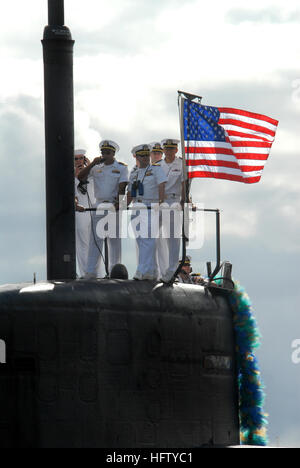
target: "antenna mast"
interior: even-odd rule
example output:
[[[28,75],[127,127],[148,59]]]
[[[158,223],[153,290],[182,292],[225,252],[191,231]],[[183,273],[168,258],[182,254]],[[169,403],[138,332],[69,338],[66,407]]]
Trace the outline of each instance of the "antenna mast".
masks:
[[[74,201],[74,119],[73,96],[73,42],[70,30],[64,24],[64,0],[48,0],[48,24],[45,28],[42,42],[43,48],[44,70],[45,129],[46,185],[47,251],[47,280],[67,280],[76,278],[75,222]]]

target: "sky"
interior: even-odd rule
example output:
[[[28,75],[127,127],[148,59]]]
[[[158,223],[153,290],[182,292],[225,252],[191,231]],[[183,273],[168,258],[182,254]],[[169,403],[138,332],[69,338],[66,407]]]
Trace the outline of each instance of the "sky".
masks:
[[[98,156],[98,143],[102,138],[116,140],[122,149],[117,157],[132,166],[133,162],[130,150],[136,144],[167,138],[180,138],[177,102],[177,89],[203,96],[203,105],[234,107],[264,114],[279,120],[279,126],[270,156],[260,182],[251,186],[227,181],[195,179],[192,185],[193,201],[221,210],[222,259],[232,261],[234,278],[240,281],[249,293],[263,338],[258,355],[267,392],[266,410],[269,414],[270,445],[300,446],[300,365],[292,362],[292,342],[300,338],[300,319],[298,273],[300,217],[299,158],[300,77],[299,2],[292,0],[252,0],[251,4],[234,0],[205,2],[193,0],[65,0],[65,21],[75,39],[74,64],[75,147],[86,148],[89,158]],[[31,281],[35,272],[39,281],[45,278],[45,199],[43,93],[42,34],[47,21],[47,0],[9,0],[2,9],[0,20],[0,160],[1,164],[0,189],[0,284]],[[191,252],[194,271],[203,271],[206,260],[214,260],[214,220],[208,217],[205,226],[205,243],[201,250]],[[127,248],[123,260],[132,272],[132,257]]]

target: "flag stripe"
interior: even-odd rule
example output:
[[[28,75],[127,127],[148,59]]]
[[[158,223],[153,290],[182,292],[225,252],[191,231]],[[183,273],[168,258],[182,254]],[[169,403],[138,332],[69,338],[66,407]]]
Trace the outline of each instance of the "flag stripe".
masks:
[[[262,166],[240,165],[241,168],[244,173],[254,172],[262,172],[264,168],[264,166]]]
[[[186,154],[231,154],[236,156],[237,157],[240,155],[248,154],[249,155],[253,154],[254,155],[266,154],[267,155],[269,154],[269,150],[266,148],[255,148],[255,151],[248,150],[247,148],[243,147],[237,147],[233,149],[223,148],[202,148],[192,147],[190,148],[186,148]]]
[[[270,123],[264,121],[249,117],[239,116],[234,114],[226,113],[222,113],[221,111],[220,116],[220,120],[224,119],[231,120],[235,121],[236,120],[239,122],[243,122],[250,125],[261,126],[259,127],[265,128],[272,131],[276,131],[276,126]]]
[[[218,141],[206,141],[192,140],[188,140],[190,141],[185,141],[185,147],[189,149],[196,146],[198,147],[202,147],[221,148],[219,147],[231,149],[231,144],[226,142]]]
[[[247,178],[250,172],[252,176],[254,172],[256,176],[257,175],[261,175],[262,171],[262,169],[251,171],[244,172],[240,170],[240,168],[227,167],[220,165],[222,166],[205,166],[204,171],[205,172],[209,172],[213,173],[220,172],[229,174],[233,175],[237,175],[242,177]],[[193,166],[189,168],[189,172],[196,172],[200,169],[196,165],[194,168]]]
[[[215,173],[213,174],[209,172],[198,171],[198,172],[189,173],[187,177],[191,179],[194,178],[213,178],[227,180],[246,183],[249,184],[260,182],[261,176],[249,177],[248,179],[244,179],[243,177],[235,175],[219,173]]]
[[[251,134],[255,137],[256,140],[261,141],[265,141],[271,143],[273,143],[274,139],[274,137],[266,134],[265,132],[262,138],[262,134],[254,130],[248,129],[247,128],[247,133],[248,135]],[[235,126],[229,126],[224,125],[224,129],[226,132],[226,134],[228,141],[231,141],[230,131],[232,129],[236,130],[238,128]]]
[[[232,130],[227,129],[226,131],[230,138],[230,140],[234,140],[237,139],[242,141],[250,139],[253,141],[264,142],[271,144],[269,138],[262,137],[261,135],[259,136],[256,134],[250,134],[242,132],[239,132]]]
[[[219,160],[210,160],[200,159],[198,160],[192,160],[187,162],[188,167],[189,166],[206,166],[225,167],[230,168],[239,169],[239,165],[236,163],[238,162]]]
[[[221,154],[199,154],[195,155],[192,155],[191,158],[187,159],[186,164],[189,165],[193,165],[193,161],[203,160],[208,161],[215,160],[232,162],[237,163],[237,161],[234,155],[230,154],[231,155]]]
[[[248,123],[246,123],[242,121],[231,119],[219,119],[219,125],[224,126],[225,130],[228,125],[230,129],[235,127],[247,128],[245,129],[258,133],[262,133],[267,134],[273,137],[275,137],[275,132],[264,127]]]
[[[204,160],[198,160],[189,161],[187,166],[206,166],[223,167],[237,169],[242,169],[243,172],[248,172],[259,171],[263,170],[264,166],[260,165],[261,166],[256,166],[251,164],[249,165],[240,165],[236,162],[212,160],[208,160],[202,159]]]
[[[266,148],[271,149],[269,148],[273,145],[270,143],[264,142],[250,141],[244,140],[246,141],[241,141],[240,139],[237,141],[231,141],[231,146],[236,147],[249,147]]]
[[[246,153],[244,154],[240,153],[237,157],[238,161],[239,160],[249,159],[250,156],[252,160],[256,160],[265,161],[267,160],[269,155],[257,154],[250,153]]]
[[[225,164],[231,164],[237,167],[252,166],[260,166],[260,168],[264,167],[265,162],[264,160],[242,159],[237,160],[233,157],[228,156],[224,155],[225,156],[221,157],[216,156],[216,157],[211,156],[207,157],[204,156],[196,159],[190,159],[186,161],[187,166],[208,165],[212,162],[212,166],[216,160],[220,165]]]
[[[276,128],[278,124],[278,121],[267,116],[260,114],[250,112],[238,109],[230,108],[225,108],[222,107],[218,108],[221,113],[234,114],[241,116],[251,117],[255,119],[260,120],[273,124]]]
[[[233,152],[231,148],[227,148],[217,147],[216,148],[210,147],[207,148],[203,147],[197,148],[199,147],[189,147],[187,148],[186,149],[186,153],[189,154],[195,154],[199,153],[208,154],[228,154],[233,155]]]

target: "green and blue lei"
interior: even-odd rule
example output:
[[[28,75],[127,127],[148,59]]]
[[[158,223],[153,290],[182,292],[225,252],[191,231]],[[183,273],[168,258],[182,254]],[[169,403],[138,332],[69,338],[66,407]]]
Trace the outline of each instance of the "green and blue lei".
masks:
[[[252,445],[263,446],[267,445],[267,413],[266,415],[263,408],[265,397],[264,388],[257,360],[254,352],[260,345],[260,335],[255,317],[253,315],[253,311],[250,299],[245,290],[240,284],[236,282],[235,287],[229,297],[229,300],[233,310],[234,316],[234,323],[236,342],[236,350],[238,374],[239,396],[239,410],[240,420],[241,442],[244,445]]]

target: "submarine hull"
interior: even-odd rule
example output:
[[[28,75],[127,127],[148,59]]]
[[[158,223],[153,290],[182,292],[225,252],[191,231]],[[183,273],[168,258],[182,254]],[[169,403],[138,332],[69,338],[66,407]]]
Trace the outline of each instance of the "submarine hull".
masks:
[[[228,303],[226,292],[220,289],[208,290],[200,286],[178,284],[168,287],[158,283],[115,280],[87,281],[79,281],[51,282],[0,287],[0,338],[6,342],[6,364],[0,364],[0,448],[24,447],[29,448],[150,448],[224,446],[239,445],[238,397],[232,312]]]

